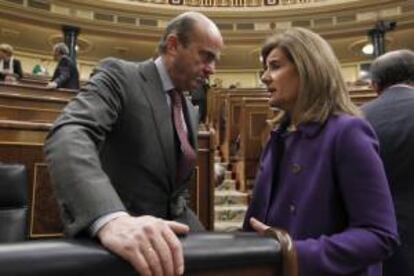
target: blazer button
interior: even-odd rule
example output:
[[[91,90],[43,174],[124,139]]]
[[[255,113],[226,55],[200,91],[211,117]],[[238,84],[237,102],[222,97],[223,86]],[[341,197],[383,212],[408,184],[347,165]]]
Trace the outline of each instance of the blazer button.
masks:
[[[291,166],[291,172],[294,174],[298,174],[301,170],[302,169],[300,165],[296,163],[293,163]]]
[[[296,208],[297,207],[293,204],[290,204],[289,206],[289,210],[291,214],[295,214]]]

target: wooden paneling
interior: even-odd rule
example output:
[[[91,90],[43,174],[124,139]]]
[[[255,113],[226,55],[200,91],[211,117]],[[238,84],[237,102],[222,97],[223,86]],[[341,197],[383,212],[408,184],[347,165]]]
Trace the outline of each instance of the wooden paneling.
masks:
[[[242,122],[240,129],[240,140],[239,138],[240,145],[237,163],[236,164],[236,178],[240,184],[239,187],[241,191],[245,191],[249,189],[246,186],[246,181],[254,179],[256,172],[257,166],[262,148],[262,140],[264,133],[268,133],[271,127],[267,124],[266,120],[275,116],[275,112],[270,109],[268,101],[268,98],[243,98],[241,104],[241,112],[239,118],[240,122]]]
[[[60,89],[49,89],[45,87],[35,86],[37,85],[17,84],[6,84],[0,81],[0,92],[14,93],[23,95],[42,96],[46,96],[65,99],[70,99],[78,93],[74,90],[58,88]]]
[[[369,87],[354,87],[350,89],[349,92],[351,99],[356,105],[360,106],[370,101],[374,100],[377,96],[377,94]]]
[[[224,135],[223,143],[220,146],[223,158],[225,162],[230,162],[237,154],[238,148],[237,141],[239,137],[240,133],[240,126],[246,122],[240,121],[240,110],[241,102],[243,98],[249,98],[268,97],[269,93],[264,91],[263,89],[248,89],[241,90],[237,89],[230,89],[225,93],[224,100],[224,114],[225,118]],[[220,131],[220,135],[223,133]]]
[[[29,121],[34,122],[43,122],[50,123],[54,121],[59,115],[62,111],[48,109],[44,109],[25,107],[6,106],[0,104],[0,119],[5,120]]]
[[[7,163],[17,163],[24,164],[27,168],[29,180],[29,216],[28,220],[29,230],[29,238],[48,237],[52,237],[61,236],[62,230],[59,213],[55,197],[53,192],[43,154],[43,145],[35,143],[7,142],[0,142],[0,161]]]
[[[193,185],[190,186],[190,206],[194,211],[207,230],[214,230],[214,157],[214,153],[213,132],[209,131],[199,131],[198,136],[198,148],[197,165],[193,178]]]
[[[18,107],[23,107],[44,109],[61,110],[66,106],[70,99],[65,99],[48,96],[24,95],[12,92],[0,92],[0,105]]]
[[[26,122],[0,120],[0,161],[7,163],[20,163],[25,165],[28,169],[29,181],[29,197],[30,201],[29,208],[29,238],[53,237],[61,235],[62,227],[55,196],[54,195],[43,153],[43,143],[51,124]],[[212,230],[213,228],[213,158],[212,133],[204,131],[199,133],[198,139],[199,147],[199,153],[197,163],[197,172],[194,178],[194,182],[191,186],[190,195],[190,204],[191,206],[207,229]]]
[[[20,79],[19,80],[19,84],[36,86],[45,87],[46,87],[47,83],[51,80],[51,77],[49,76],[37,75],[26,74]]]
[[[0,120],[0,142],[9,142],[30,143],[43,144],[44,140],[46,136],[47,132],[52,125],[47,123],[42,123],[26,122],[18,121]]]

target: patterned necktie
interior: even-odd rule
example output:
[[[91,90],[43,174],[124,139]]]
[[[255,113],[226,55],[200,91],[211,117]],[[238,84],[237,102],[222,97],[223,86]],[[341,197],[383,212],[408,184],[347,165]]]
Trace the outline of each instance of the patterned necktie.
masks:
[[[179,140],[181,152],[182,153],[179,159],[177,169],[177,180],[180,181],[184,179],[193,170],[196,163],[196,154],[194,150],[190,144],[187,137],[187,133],[184,126],[184,121],[182,117],[183,104],[182,103],[182,96],[179,91],[174,89],[170,91],[172,107],[173,119],[174,126]]]

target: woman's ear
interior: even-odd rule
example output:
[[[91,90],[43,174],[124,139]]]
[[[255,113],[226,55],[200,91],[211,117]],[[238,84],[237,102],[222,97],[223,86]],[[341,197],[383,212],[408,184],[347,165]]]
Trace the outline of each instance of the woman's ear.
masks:
[[[378,95],[381,94],[381,90],[379,85],[375,82],[372,82],[372,80],[370,84],[374,92],[376,92]]]

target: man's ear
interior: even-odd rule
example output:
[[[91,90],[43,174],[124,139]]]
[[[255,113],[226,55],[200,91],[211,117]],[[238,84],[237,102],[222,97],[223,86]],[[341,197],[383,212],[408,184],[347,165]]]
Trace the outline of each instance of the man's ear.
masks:
[[[179,45],[178,36],[177,38],[176,34],[171,34],[167,35],[167,36],[165,40],[166,42],[166,47],[167,53],[175,54]]]
[[[371,86],[374,92],[375,92],[379,95],[381,93],[379,85],[375,82],[372,82],[371,80]]]

